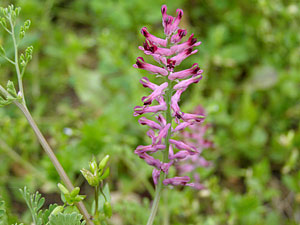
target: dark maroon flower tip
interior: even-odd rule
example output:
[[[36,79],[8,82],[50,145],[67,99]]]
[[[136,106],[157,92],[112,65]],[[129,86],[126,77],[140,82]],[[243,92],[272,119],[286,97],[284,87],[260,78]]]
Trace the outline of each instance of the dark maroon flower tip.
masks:
[[[183,10],[182,9],[178,9],[176,10],[178,18],[179,19],[181,19],[183,15]]]
[[[197,38],[193,38],[194,34],[193,34],[189,37],[188,42],[188,44],[191,46],[195,44],[197,42]]]
[[[167,68],[172,71],[174,69],[176,62],[176,60],[167,59]]]
[[[143,27],[141,30],[141,34],[147,38],[149,36],[149,32],[148,32],[146,27]]]
[[[188,55],[192,53],[193,50],[194,49],[190,48],[185,50],[185,54]]]
[[[158,47],[151,42],[152,41],[146,40],[144,44],[143,45],[144,49],[153,53],[155,53]]]
[[[173,19],[173,17],[171,16],[167,16],[164,21],[165,21],[166,26],[167,25],[170,25],[172,23]]]
[[[150,105],[152,103],[152,99],[150,99],[150,97],[149,99],[145,101],[145,99],[149,98],[147,97],[148,96],[144,96],[144,98],[143,96],[141,100],[143,101],[144,105]]]
[[[167,10],[167,6],[165,5],[164,4],[161,8],[161,10],[162,14],[166,14]]]
[[[145,67],[143,65],[145,61],[144,60],[142,57],[137,57],[136,66],[137,64],[138,68],[142,68],[141,69]]]
[[[183,29],[178,29],[178,36],[179,34],[180,38],[183,38],[185,35],[186,37],[187,31]]]

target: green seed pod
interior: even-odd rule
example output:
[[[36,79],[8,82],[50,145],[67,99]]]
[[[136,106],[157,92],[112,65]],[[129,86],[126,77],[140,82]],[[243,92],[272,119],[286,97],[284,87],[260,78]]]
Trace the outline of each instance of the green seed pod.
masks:
[[[110,218],[112,215],[112,209],[111,204],[107,201],[106,201],[103,206],[104,212],[106,217]]]
[[[89,166],[92,173],[95,174],[95,173],[98,169],[97,163],[95,157],[93,157],[93,159],[89,162]]]
[[[99,164],[99,168],[100,170],[104,169],[104,168],[106,165],[109,159],[109,155],[106,155],[101,161]]]
[[[63,194],[65,195],[69,195],[70,194],[66,187],[63,185],[59,183],[58,182],[58,187]]]

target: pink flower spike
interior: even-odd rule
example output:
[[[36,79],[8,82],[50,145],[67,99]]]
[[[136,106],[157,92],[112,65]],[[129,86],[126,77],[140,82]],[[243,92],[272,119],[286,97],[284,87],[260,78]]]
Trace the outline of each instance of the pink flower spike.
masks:
[[[144,87],[149,88],[153,90],[154,90],[159,86],[149,81],[150,80],[146,77],[142,77],[140,80],[140,82],[143,86]]]
[[[191,55],[192,55],[198,52],[198,50],[194,50],[193,52],[192,48],[188,48],[190,49],[187,49],[181,52],[175,56],[171,58],[169,62],[175,65],[176,66],[180,64],[181,64],[182,61]]]
[[[155,74],[160,74],[164,76],[168,75],[168,71],[160,67],[152,65],[152,64],[145,63],[144,59],[142,57],[138,57],[136,63],[136,64],[132,65],[136,68],[138,68],[143,69]]]
[[[193,64],[191,68],[184,70],[172,73],[170,73],[170,75],[168,77],[169,80],[182,79],[184,79],[188,77],[188,76],[195,75],[199,75],[203,73],[203,70],[200,70],[200,69],[197,63]]]
[[[201,74],[199,75],[193,76],[192,78],[185,80],[182,81],[177,84],[173,87],[175,91],[176,90],[183,89],[185,90],[189,85],[193,83],[197,83],[202,79],[202,75]]]
[[[173,186],[186,185],[190,180],[191,179],[187,176],[183,176],[185,177],[176,177],[165,179],[163,182],[164,185],[175,185]]]
[[[149,96],[145,97],[142,98],[142,100],[144,104],[144,105],[148,105],[152,103],[153,100],[158,98],[159,96],[163,95],[165,90],[168,86],[168,82],[166,82],[162,84],[155,89]]]
[[[161,140],[167,136],[169,129],[171,125],[170,123],[168,124],[162,129],[160,131],[157,137],[156,138],[155,142],[153,143],[154,145],[162,143],[161,142]]]
[[[183,113],[182,118],[183,121],[188,122],[203,122],[205,117],[205,116],[197,114]]]
[[[146,125],[153,129],[155,129],[160,130],[161,128],[161,126],[157,123],[144,117],[142,117],[137,121],[142,125]]]
[[[171,50],[173,54],[176,53],[181,52],[189,48],[194,47],[195,47],[201,44],[201,42],[197,42],[197,39],[192,37],[195,35],[193,34],[191,34],[190,38],[185,42],[181,44],[172,46],[171,49]]]
[[[178,29],[176,34],[174,34],[171,38],[171,40],[170,40],[172,44],[176,44],[176,43],[180,42],[183,37],[186,36],[187,32],[186,30],[182,29]]]
[[[185,144],[184,142],[171,139],[169,139],[170,143],[175,145],[176,148],[180,150],[186,150],[190,152],[190,154],[194,154],[199,153],[197,149],[195,147]]]
[[[164,111],[168,108],[167,107],[165,103],[163,104],[161,104],[153,106],[146,106],[148,107],[144,106],[143,107],[139,106],[136,106],[134,109],[134,116],[143,115],[141,114],[148,113],[156,113],[160,111]]]
[[[152,177],[155,185],[157,185],[159,177],[160,177],[160,170],[158,170],[154,168],[152,173]]]
[[[156,44],[166,47],[167,45],[167,40],[162,39],[155,36],[149,33],[146,27],[143,27],[141,30],[142,35],[146,37],[145,38]]]

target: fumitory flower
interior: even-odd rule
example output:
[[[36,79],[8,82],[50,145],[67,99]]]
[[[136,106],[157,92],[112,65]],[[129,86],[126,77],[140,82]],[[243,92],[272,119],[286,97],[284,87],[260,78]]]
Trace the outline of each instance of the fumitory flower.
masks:
[[[147,133],[151,140],[151,144],[143,146],[139,145],[134,152],[149,165],[154,167],[152,175],[155,184],[160,184],[177,186],[179,185],[188,186],[199,188],[199,183],[190,183],[191,178],[180,173],[178,177],[167,177],[169,169],[172,165],[180,166],[179,162],[194,156],[200,157],[201,149],[184,139],[184,129],[203,122],[204,118],[203,113],[195,113],[193,114],[182,112],[179,102],[183,93],[188,89],[190,85],[197,83],[202,79],[202,71],[196,62],[189,68],[180,71],[176,69],[184,59],[198,52],[193,48],[201,44],[191,33],[187,41],[182,42],[182,40],[187,34],[187,30],[178,27],[183,15],[183,11],[177,8],[175,17],[167,14],[167,8],[164,4],[161,9],[165,37],[161,38],[157,37],[150,33],[146,27],[141,28],[141,33],[145,38],[145,43],[138,48],[143,51],[145,55],[151,56],[159,64],[155,65],[145,62],[144,58],[138,57],[133,67],[142,69],[154,74],[151,78],[151,82],[146,76],[141,78],[140,83],[146,88],[151,90],[150,94],[141,98],[142,105],[134,107],[134,116],[144,115],[139,119],[139,123],[148,127],[149,131]],[[157,154],[163,154],[162,160],[157,157]],[[145,114],[150,114],[150,117],[146,117]]]

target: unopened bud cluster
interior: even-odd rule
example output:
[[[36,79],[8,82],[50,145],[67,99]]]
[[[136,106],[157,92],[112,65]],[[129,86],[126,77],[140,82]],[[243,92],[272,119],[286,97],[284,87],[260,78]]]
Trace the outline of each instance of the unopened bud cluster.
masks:
[[[110,167],[106,168],[106,165],[109,159],[109,156],[107,155],[100,161],[99,166],[97,163],[95,157],[89,164],[90,170],[84,169],[81,170],[82,175],[83,175],[89,184],[89,185],[94,186],[94,187],[99,186],[100,182],[104,180],[104,179],[108,177],[110,172],[109,168]]]

